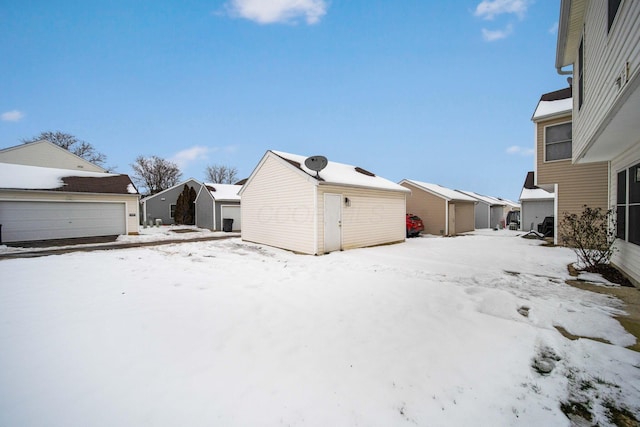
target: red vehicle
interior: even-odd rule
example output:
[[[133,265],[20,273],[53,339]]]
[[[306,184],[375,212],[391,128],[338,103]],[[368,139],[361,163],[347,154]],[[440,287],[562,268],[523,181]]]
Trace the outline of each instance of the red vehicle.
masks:
[[[419,217],[412,214],[406,214],[406,237],[413,237],[417,236],[424,230],[424,226],[422,221]]]

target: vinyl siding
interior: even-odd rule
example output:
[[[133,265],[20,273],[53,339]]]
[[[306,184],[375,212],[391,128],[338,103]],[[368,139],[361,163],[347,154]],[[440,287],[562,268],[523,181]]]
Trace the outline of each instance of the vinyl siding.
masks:
[[[612,262],[627,274],[635,281],[636,285],[640,286],[640,246],[635,244],[629,243],[621,239],[617,239],[615,245],[617,250],[612,257]],[[617,175],[620,171],[636,164],[640,161],[640,145],[636,145],[633,149],[625,153],[612,161],[610,178],[612,190],[610,197],[610,202],[611,206],[616,206],[617,186]]]
[[[102,195],[74,193],[65,193],[38,191],[0,191],[0,200],[5,201],[45,201],[58,202],[62,201],[75,202],[93,202],[116,203],[125,203],[126,227],[126,234],[138,234],[139,230],[139,199],[137,195],[128,195],[106,194]]]
[[[195,202],[195,207],[196,215],[195,222],[197,227],[202,228],[206,228],[211,230],[215,230],[213,214],[213,199],[206,187],[203,186],[200,190]]]
[[[406,183],[402,183],[401,185],[411,190],[411,194],[406,197],[406,207],[407,213],[413,214],[418,216],[422,219],[425,229],[423,233],[435,235],[444,235],[446,232],[446,207],[447,201],[441,197],[437,196]]]
[[[267,156],[246,185],[242,193],[241,212],[242,220],[241,235],[243,240],[259,243],[308,254],[315,254],[316,250],[314,246],[314,185],[298,173],[274,157]]]
[[[475,228],[479,229],[490,228],[490,213],[491,209],[489,204],[480,200],[475,206],[474,210],[475,214]]]
[[[8,149],[0,153],[0,162],[7,163],[74,170],[78,170],[94,172],[104,172],[104,169],[85,160],[71,153],[67,150],[47,143],[37,142],[22,145],[13,149]]]
[[[146,211],[147,218],[144,219],[155,223],[155,219],[160,219],[164,225],[169,225],[174,224],[174,220],[171,216],[170,207],[172,204],[176,204],[178,198],[184,189],[185,184],[190,187],[193,187],[197,194],[199,192],[202,185],[194,180],[189,180],[173,188],[145,199]],[[196,214],[198,213],[198,209],[196,209]],[[206,189],[201,190],[206,192]],[[207,226],[209,229],[211,226]]]
[[[537,123],[537,139],[536,143],[537,151],[537,166],[536,171],[537,185],[542,186],[558,185],[556,197],[557,197],[558,212],[554,214],[557,222],[563,218],[565,213],[572,214],[580,214],[583,210],[584,205],[594,208],[608,209],[608,162],[601,162],[582,164],[572,164],[570,159],[566,160],[545,162],[545,130],[547,126],[571,121],[569,116],[543,121]],[[561,234],[556,241],[562,243]],[[526,222],[522,225],[531,225]],[[576,127],[574,122],[573,130]]]
[[[342,249],[350,249],[404,241],[406,233],[405,206],[405,193],[392,191],[386,191],[339,186],[322,185],[318,186],[318,246],[324,253],[324,241],[323,237],[324,231],[324,193],[338,194],[342,195]],[[349,198],[350,206],[345,206],[344,198]]]
[[[640,69],[640,1],[624,0],[621,4],[610,32],[607,31],[607,1],[588,1],[585,16],[584,55],[585,59],[584,74],[584,101],[582,108],[578,111],[578,97],[574,95],[574,139],[573,152],[574,158],[585,149],[589,141],[595,134],[616,100],[622,95],[625,89],[619,89],[615,82],[616,78],[623,72],[627,60],[630,65],[629,81]],[[577,94],[577,67],[576,63],[574,81],[574,94]],[[574,58],[578,55],[576,50]]]

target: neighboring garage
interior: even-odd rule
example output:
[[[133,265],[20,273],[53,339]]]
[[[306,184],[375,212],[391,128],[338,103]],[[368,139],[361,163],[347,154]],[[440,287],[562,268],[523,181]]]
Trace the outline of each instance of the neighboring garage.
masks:
[[[475,209],[476,199],[454,190],[435,184],[412,180],[404,179],[399,184],[411,190],[411,195],[407,197],[407,213],[414,214],[420,217],[425,225],[424,234],[451,236],[475,230]]]
[[[2,238],[3,242],[19,241],[42,240],[91,236],[101,236],[126,234],[126,203],[71,202],[4,201],[0,201],[0,224],[2,224]]]
[[[238,205],[222,205],[221,208],[221,215],[223,222],[229,219],[233,220],[231,227],[231,231],[241,231],[241,207]]]
[[[242,216],[242,240],[278,247],[305,254],[325,254],[334,251],[400,242],[405,240],[406,233],[405,198],[410,192],[399,185],[358,167],[330,161],[321,156],[310,157],[270,150],[265,154],[240,191]]]
[[[3,243],[42,240],[128,234],[138,233],[138,224],[139,194],[127,175],[113,174],[12,164],[0,163],[0,211],[1,239]]]

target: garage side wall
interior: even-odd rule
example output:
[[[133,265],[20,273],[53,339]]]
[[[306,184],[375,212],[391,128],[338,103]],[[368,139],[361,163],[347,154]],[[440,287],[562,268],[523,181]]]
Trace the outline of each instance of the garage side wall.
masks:
[[[406,209],[408,213],[419,216],[422,220],[425,228],[424,234],[444,235],[446,231],[446,200],[409,184],[403,182],[401,185],[411,190],[411,194],[407,196]]]
[[[408,193],[337,186],[328,186],[320,185],[318,191],[318,246],[324,253],[324,210],[323,206],[325,193],[341,194],[342,200],[342,249],[351,249],[404,241],[406,234],[406,222],[405,217],[406,209],[404,196]]]
[[[273,157],[267,157],[254,173],[243,189],[241,205],[241,236],[243,240],[277,247],[302,253],[313,254],[317,253],[314,243],[315,208],[314,203],[314,185],[303,176]]]
[[[206,187],[201,189],[195,203],[196,217],[196,227],[214,230],[214,220],[213,216],[214,208],[214,202],[213,198]]]

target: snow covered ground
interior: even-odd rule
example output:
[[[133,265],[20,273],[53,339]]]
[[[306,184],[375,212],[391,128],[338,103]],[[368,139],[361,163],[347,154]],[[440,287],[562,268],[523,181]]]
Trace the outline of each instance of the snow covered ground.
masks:
[[[565,248],[539,246],[541,242],[519,238],[517,232],[488,230],[457,238],[421,237],[395,245],[338,252],[316,258],[231,239],[0,261],[0,426],[389,426],[412,425],[445,426],[488,425],[559,426],[571,424],[560,408],[562,402],[582,402],[593,414],[592,424],[608,425],[606,406],[623,407],[640,417],[640,354],[624,348],[636,341],[612,316],[622,313],[619,300],[567,286],[567,264],[575,261],[574,253]],[[567,340],[553,326],[559,326],[576,335],[604,338],[612,345],[587,339]]]

